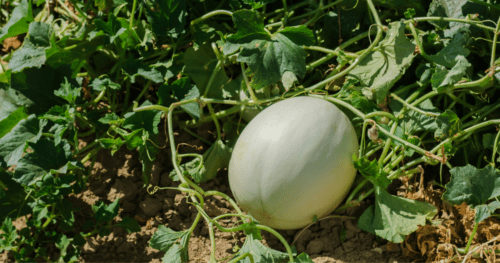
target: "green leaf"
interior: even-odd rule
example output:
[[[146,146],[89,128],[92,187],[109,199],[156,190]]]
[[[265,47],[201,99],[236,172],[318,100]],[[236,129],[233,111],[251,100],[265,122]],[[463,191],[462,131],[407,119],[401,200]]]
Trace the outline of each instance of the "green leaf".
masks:
[[[106,115],[98,120],[99,122],[105,124],[116,125],[120,124],[122,120],[119,117],[119,116],[114,113],[107,113]]]
[[[75,222],[75,217],[73,213],[73,209],[72,204],[68,199],[65,198],[56,204],[56,208],[58,209],[61,216],[61,218],[59,222],[59,227],[65,231],[73,231],[73,226]]]
[[[298,83],[298,80],[295,74],[290,71],[286,71],[283,75],[281,80],[285,89],[287,90],[291,89],[294,85],[294,84]]]
[[[142,77],[155,83],[160,83],[164,82],[163,76],[160,71],[155,68],[143,63],[139,60],[132,58],[134,57],[129,57],[121,68],[124,75],[129,76],[131,83],[135,83],[135,78],[138,76]]]
[[[467,44],[467,40],[464,35],[458,32],[458,33],[454,35],[453,39],[440,51],[437,54],[428,56],[431,60],[440,65],[444,66],[448,68],[453,68],[459,61],[459,56],[464,58],[468,56],[470,52],[465,46]]]
[[[134,219],[129,217],[125,217],[118,223],[114,225],[122,228],[128,233],[140,232],[141,230],[141,228],[137,221]]]
[[[445,186],[446,190],[443,195],[443,199],[453,205],[460,205],[464,202],[473,207],[484,204],[489,200],[500,195],[500,173],[491,166],[487,166],[483,169],[479,169],[469,164],[462,167],[456,167],[450,170],[451,176],[450,182]]]
[[[7,38],[16,36],[28,32],[29,28],[29,24],[34,20],[33,17],[31,2],[27,0],[22,0],[19,5],[15,7],[10,18],[6,24],[2,28],[0,35],[0,42]]]
[[[359,228],[395,243],[400,243],[404,241],[405,236],[417,230],[419,225],[426,225],[426,219],[431,219],[437,212],[437,208],[428,203],[404,198],[391,195],[379,186],[375,186],[375,205],[370,206],[360,217],[358,223]]]
[[[476,206],[475,209],[476,212],[475,217],[475,223],[479,223],[483,221],[485,219],[489,217],[499,208],[500,208],[500,202],[496,201],[494,201],[489,204],[486,205],[486,204]]]
[[[72,70],[68,65],[64,66],[61,66],[56,69],[48,66],[45,66],[39,69],[37,68],[29,68],[25,69],[21,72],[12,74],[11,79],[11,89],[16,91],[22,105],[27,106],[30,113],[41,114],[45,112],[55,105],[61,105],[65,103],[64,100],[54,95],[54,91],[60,88],[61,84],[65,82],[66,77],[73,86],[79,86],[75,79],[71,78]]]
[[[0,166],[10,166],[16,164],[21,157],[24,152],[25,146],[27,141],[36,142],[40,139],[42,132],[43,127],[47,124],[47,120],[38,120],[35,115],[30,115],[27,119],[19,121],[15,127],[6,135],[0,139]]]
[[[15,52],[9,62],[9,68],[14,72],[19,72],[26,68],[36,67],[39,68],[45,63],[47,57],[45,51],[46,49],[50,48],[50,37],[52,33],[52,29],[49,24],[44,23],[40,22],[32,22],[29,27],[28,38],[25,39],[23,47]]]
[[[433,0],[429,7],[428,12],[428,16],[446,17],[455,18],[466,18],[468,14],[482,14],[488,8],[485,5],[466,0]],[[470,25],[460,22],[431,21],[429,22],[435,25],[439,29],[444,29],[443,32],[444,37],[451,37],[459,31],[469,30]]]
[[[161,120],[161,116],[163,112],[159,110],[147,110],[149,111],[131,112],[124,114],[125,120],[123,124],[123,128],[132,130],[143,129],[152,135],[159,133],[158,126]],[[152,105],[152,103],[146,100],[140,107]]]
[[[56,247],[59,248],[60,252],[60,257],[63,258],[65,257],[68,251],[67,251],[70,245],[70,241],[66,235],[62,234],[59,238],[55,244]]]
[[[15,94],[17,93],[12,89],[7,89],[7,90],[0,88],[0,120],[2,120],[6,118],[20,107],[22,107],[23,103],[21,98]],[[10,81],[10,73],[9,75],[9,83]]]
[[[95,215],[95,220],[96,218],[97,223],[108,222],[110,222],[115,217],[118,215],[119,207],[119,199],[118,197],[115,201],[108,205],[104,204],[101,200],[97,205],[92,205],[92,209]]]
[[[157,230],[150,239],[149,246],[155,249],[162,251],[166,251],[170,249],[174,244],[179,243],[179,240],[184,236],[189,234],[190,232],[186,230],[187,231],[178,231],[180,232],[175,231],[163,225],[160,225]]]
[[[231,154],[232,150],[223,143],[222,140],[217,140],[203,155],[203,163],[200,168],[200,162],[199,158],[194,159],[184,164],[180,165],[181,172],[187,171],[188,175],[197,183],[201,183],[210,180],[216,176],[219,169],[228,167]],[[170,177],[175,180],[179,180],[179,179],[175,170],[170,172]]]
[[[416,12],[414,8],[408,8],[407,11],[404,12],[405,18],[409,19],[413,18],[416,14]]]
[[[172,92],[174,98],[178,101],[183,101],[191,99],[200,97],[200,93],[197,87],[191,84],[189,78],[185,77],[177,80],[173,82],[170,86],[164,85],[160,86],[158,91],[159,103],[164,106],[169,107],[173,101],[171,97],[170,92]],[[182,106],[180,107],[190,114],[196,119],[200,119],[200,107],[198,103],[194,102],[192,103],[180,105]]]
[[[128,30],[127,28],[122,27],[122,24],[121,24],[113,13],[109,13],[108,21],[106,22],[100,19],[96,19],[95,18],[94,23],[96,27],[96,31],[101,32],[111,37],[110,38],[111,43],[116,43],[115,40],[117,38]]]
[[[424,13],[427,8],[427,3],[423,3],[425,2],[421,0],[410,1],[390,0],[377,0],[373,1],[376,6],[381,6],[392,9],[395,9],[399,11],[404,12],[408,10],[408,8],[410,8],[414,9],[419,13]]]
[[[20,121],[25,119],[29,116],[26,114],[26,110],[24,107],[20,107],[9,115],[8,117],[1,120],[0,123],[0,139],[10,132]]]
[[[78,97],[80,97],[80,92],[82,88],[76,88],[69,83],[66,77],[65,79],[65,83],[62,83],[60,88],[59,89],[54,91],[54,95],[64,99],[73,105],[77,102]]]
[[[27,153],[17,162],[17,166],[14,175],[14,180],[24,185],[30,185],[34,183],[44,175],[49,172],[56,172],[64,174],[70,169],[83,169],[83,165],[75,163],[76,166],[69,161],[72,155],[70,146],[66,141],[62,141],[62,145],[56,146],[54,142],[42,138],[35,143],[27,141],[28,146],[32,149],[33,153]]]
[[[387,177],[387,173],[383,172],[383,167],[379,165],[377,160],[375,159],[370,162],[368,159],[363,156],[361,159],[358,159],[356,155],[354,155],[353,158],[354,167],[365,177],[370,180],[373,184],[381,187],[386,190],[391,181]]]
[[[278,82],[282,77],[285,72],[289,71],[303,79],[306,72],[306,66],[305,61],[307,53],[302,47],[302,45],[312,45],[314,42],[313,32],[304,26],[292,27],[288,27],[271,35],[268,31],[265,30],[262,18],[255,12],[247,10],[241,10],[233,13],[233,20],[238,33],[227,38],[227,42],[223,47],[224,55],[232,54],[241,48],[237,61],[247,63],[253,76],[251,84],[258,89],[271,84]]]
[[[99,11],[103,12],[108,11],[113,7],[113,0],[95,0],[95,6],[98,7]]]
[[[184,60],[185,66],[183,70],[194,82],[199,90],[200,94],[204,94],[206,88],[209,80],[216,66],[216,57],[210,45],[202,45],[195,51],[193,47],[188,48],[184,54]],[[238,93],[240,86],[238,81],[230,78],[226,75],[224,70],[219,70],[216,74],[206,97],[220,99],[227,99],[235,97]]]
[[[0,229],[3,233],[0,233],[0,245],[0,252],[6,251],[10,251],[13,247],[14,243],[18,237],[17,232],[15,227],[12,223],[12,219],[7,217],[3,222],[1,227]]]
[[[288,262],[289,258],[287,253],[279,252],[281,251],[274,250],[265,246],[251,235],[246,237],[245,242],[239,251],[232,257],[234,258],[243,254],[249,253],[253,256],[254,262]],[[250,259],[247,257],[237,262],[240,263],[251,263]]]
[[[183,259],[182,253],[183,255],[183,248],[181,245],[175,244],[169,248],[162,259],[162,262],[164,263],[177,262],[183,262],[182,257]]]
[[[301,253],[300,255],[295,258],[295,262],[300,263],[313,263],[313,260],[309,257],[310,256],[304,253]]]
[[[7,217],[12,217],[15,219],[18,215],[21,216],[26,214],[31,213],[30,207],[24,204],[26,199],[26,195],[27,195],[23,186],[13,180],[12,179],[12,174],[6,171],[0,167],[0,211],[3,211],[0,215],[0,221]]]
[[[113,139],[111,138],[102,138],[98,140],[100,141],[99,142],[102,147],[106,149],[111,149],[111,155],[113,156],[116,151],[120,149],[120,148],[125,142],[120,138]]]
[[[187,13],[186,10],[186,2],[181,0],[168,0],[164,1],[158,0],[154,0],[151,7],[146,9],[146,13],[147,19],[150,24],[152,28],[153,33],[158,36],[177,38],[185,32],[184,27],[186,20]]]
[[[446,111],[438,116],[436,120],[437,128],[435,132],[434,137],[440,140],[443,140],[456,134],[461,131],[461,126],[462,124],[459,117],[452,111],[450,110],[446,110]]]
[[[242,2],[249,5],[254,9],[258,9],[270,3],[274,3],[276,0],[242,0]]]
[[[463,56],[457,56],[457,62],[450,71],[443,66],[437,65],[436,72],[432,76],[431,80],[431,84],[434,90],[441,91],[450,86],[460,81],[466,74],[467,69],[472,66]]]
[[[94,79],[90,85],[94,90],[99,91],[103,91],[107,89],[105,88],[109,88],[112,90],[117,90],[121,89],[121,86],[118,84],[114,82],[107,77],[106,77],[102,79],[98,78]]]
[[[76,131],[74,124],[76,118],[75,113],[75,109],[70,107],[70,105],[66,104],[62,106],[57,106],[57,105],[52,108],[46,113],[39,117],[39,119],[47,119],[52,121],[56,123],[51,129],[51,131],[54,131],[54,141],[57,146],[63,139],[64,134],[67,130],[72,131]]]
[[[432,117],[424,115],[420,113],[413,110],[409,110],[404,116],[400,124],[401,129],[402,127],[404,135],[411,135],[421,131],[435,131],[437,128],[436,119]],[[425,111],[430,112],[437,114],[441,114],[438,108],[434,107],[430,99],[427,99],[420,103],[417,107]],[[396,101],[390,101],[389,105],[393,111],[399,112],[402,108],[402,104]]]
[[[497,134],[488,133],[484,133],[482,139],[482,143],[483,147],[489,149],[493,150],[495,146],[495,142]],[[497,145],[497,152],[499,152],[500,150],[500,145]],[[500,141],[498,141],[497,144],[500,144]]]
[[[415,46],[411,41],[406,38],[404,30],[405,26],[404,23],[398,22],[390,24],[386,37],[379,43],[378,47],[369,53],[364,59],[359,62],[358,66],[347,75],[351,78],[359,80],[362,87],[364,86],[363,93],[367,98],[375,100],[377,104],[383,102],[389,91],[400,78],[404,75],[406,70],[411,64],[415,56],[414,54]]]
[[[55,37],[53,35],[51,48],[46,50],[47,59],[46,64],[53,68],[57,68],[64,65],[68,64],[72,64],[76,63],[78,65],[82,59],[86,59],[87,58],[97,51],[103,48],[109,41],[109,36],[101,36],[95,37],[89,41],[90,40],[81,40],[75,43],[72,41],[64,41],[64,39],[56,43],[55,42]],[[66,44],[71,44],[67,47]]]

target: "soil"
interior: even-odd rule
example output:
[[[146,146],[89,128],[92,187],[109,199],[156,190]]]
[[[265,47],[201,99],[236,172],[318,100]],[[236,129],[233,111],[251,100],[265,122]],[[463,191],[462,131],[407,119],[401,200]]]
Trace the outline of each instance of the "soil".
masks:
[[[437,220],[431,225],[422,226],[414,233],[408,236],[405,242],[396,244],[382,240],[358,228],[356,219],[350,219],[346,217],[359,217],[367,206],[373,204],[373,200],[364,201],[361,205],[345,211],[340,217],[321,220],[298,235],[300,230],[279,231],[290,244],[298,237],[294,245],[299,253],[307,252],[315,263],[366,262],[432,262],[450,258],[456,254],[456,247],[464,247],[472,230],[475,212],[465,205],[452,207],[441,202],[442,189],[433,189],[432,183],[426,183],[423,175],[417,175],[412,179],[406,178],[392,187],[393,194],[417,200],[424,200],[437,206],[439,210]],[[141,232],[128,234],[120,228],[114,228],[111,234],[105,237],[93,236],[88,238],[78,262],[151,262],[160,263],[164,253],[148,246],[149,240],[160,225],[164,225],[176,231],[184,230],[190,227],[196,215],[196,209],[186,202],[186,197],[181,192],[173,190],[160,190],[153,195],[149,195],[143,185],[138,152],[123,148],[112,156],[109,151],[101,151],[97,157],[87,189],[81,193],[69,196],[74,208],[82,209],[76,213],[75,232],[82,231],[83,223],[92,217],[91,206],[99,201],[110,203],[120,197],[120,209],[115,221],[119,221],[126,216],[135,218],[141,226]],[[189,250],[190,262],[208,262],[210,254],[210,242],[207,225],[201,220],[190,239]],[[167,146],[160,150],[153,168],[151,184],[163,187],[178,186],[179,182],[173,182],[168,176],[172,169],[170,148]],[[226,263],[236,246],[242,247],[245,237],[243,232],[226,233],[215,230],[216,242],[216,258]],[[174,134],[179,153],[203,153],[209,146],[182,130]],[[499,219],[489,218],[480,224],[473,244],[483,244],[499,236],[500,232]],[[218,197],[211,197],[206,199],[205,211],[212,217],[225,213],[234,212],[228,202]],[[232,196],[228,182],[227,171],[221,170],[216,178],[200,185],[205,190],[216,190]],[[263,243],[271,248],[284,251],[284,247],[277,238],[267,233],[263,233]],[[197,129],[198,135],[213,142],[213,126],[208,124]],[[479,247],[478,251],[486,251],[491,248],[499,249],[495,242]],[[7,252],[0,255],[0,261],[5,262],[14,259]],[[24,218],[20,218],[14,222],[19,230],[25,226]],[[222,226],[230,226],[234,222],[228,221]],[[87,143],[81,140],[80,147],[84,147]],[[472,257],[469,262],[477,262]]]

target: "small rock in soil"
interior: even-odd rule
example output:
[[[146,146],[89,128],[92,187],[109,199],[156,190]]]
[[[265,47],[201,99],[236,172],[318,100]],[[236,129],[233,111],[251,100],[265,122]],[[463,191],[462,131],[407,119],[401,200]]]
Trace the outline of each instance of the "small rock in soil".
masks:
[[[137,195],[139,191],[135,184],[132,181],[124,179],[117,179],[115,183],[111,188],[109,193],[108,194],[108,200],[113,202],[114,201],[118,198],[121,200],[126,201],[124,200],[130,201],[134,200]]]
[[[144,201],[140,202],[139,206],[144,213],[149,217],[153,217],[158,214],[162,207],[161,202],[155,198],[148,196]]]
[[[311,255],[314,254],[318,254],[322,251],[323,247],[323,241],[319,239],[314,239],[308,244],[306,250],[307,254]]]

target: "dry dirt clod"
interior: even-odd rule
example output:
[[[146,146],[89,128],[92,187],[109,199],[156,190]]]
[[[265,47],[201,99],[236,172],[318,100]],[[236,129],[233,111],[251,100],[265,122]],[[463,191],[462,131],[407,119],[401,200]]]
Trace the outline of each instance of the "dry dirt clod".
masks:
[[[139,191],[137,187],[132,181],[124,179],[117,179],[115,183],[111,188],[107,196],[109,201],[114,201],[118,198],[123,201],[127,200],[128,201],[134,201],[134,200],[137,195]]]
[[[140,208],[147,216],[152,217],[156,216],[162,208],[162,206],[161,201],[155,198],[148,196],[144,201],[140,202],[139,206]]]

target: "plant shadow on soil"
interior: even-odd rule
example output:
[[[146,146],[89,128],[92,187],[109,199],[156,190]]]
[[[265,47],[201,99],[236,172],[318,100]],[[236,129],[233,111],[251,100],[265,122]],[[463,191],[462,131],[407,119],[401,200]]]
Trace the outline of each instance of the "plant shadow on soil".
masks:
[[[149,195],[143,185],[138,154],[123,147],[111,157],[109,151],[101,151],[97,157],[91,174],[92,178],[83,192],[69,197],[74,207],[80,209],[76,214],[75,233],[82,231],[83,223],[92,218],[91,206],[99,201],[110,203],[120,197],[120,209],[115,222],[126,216],[135,218],[141,226],[141,232],[128,234],[120,228],[114,228],[109,236],[101,237],[97,235],[87,238],[87,243],[83,248],[79,262],[151,262],[160,263],[164,253],[149,247],[149,240],[160,225],[164,225],[176,231],[184,230],[190,227],[196,215],[196,209],[187,203],[185,197],[181,192],[173,190],[160,190],[153,195]],[[315,263],[339,262],[390,262],[431,261],[449,257],[454,244],[462,247],[471,231],[470,223],[474,220],[474,215],[467,206],[447,207],[440,200],[442,190],[437,190],[428,185],[425,189],[419,187],[420,182],[416,178],[393,184],[391,193],[408,198],[427,201],[439,207],[440,211],[441,224],[437,226],[424,226],[408,237],[404,243],[396,244],[378,239],[374,235],[361,230],[357,226],[357,220],[333,218],[319,221],[303,232],[294,244],[299,253],[304,252],[310,255]],[[210,254],[210,242],[207,225],[201,220],[190,239],[189,250],[190,262],[208,262]],[[171,180],[168,175],[172,169],[170,148],[166,146],[160,150],[154,165],[150,184],[165,187],[175,187],[180,184]],[[225,262],[229,260],[235,246],[242,247],[245,237],[243,232],[227,233],[215,230],[216,244],[216,258]],[[180,130],[174,134],[179,153],[202,153],[209,147],[201,141]],[[214,196],[205,199],[205,211],[212,217],[227,213],[234,212],[227,200]],[[491,239],[500,233],[500,226],[498,220],[489,218],[481,224],[475,239],[476,243]],[[199,185],[205,190],[216,190],[232,196],[228,181],[227,171],[223,170],[213,180]],[[373,203],[373,198],[363,202],[360,206],[348,209],[342,215],[358,218],[368,206]],[[285,251],[284,247],[277,238],[263,231],[263,243],[274,249]],[[211,123],[197,129],[198,135],[208,140],[214,140]],[[301,230],[279,231],[290,245]],[[24,218],[20,218],[14,223],[18,229],[25,227]],[[0,260],[8,261],[13,259],[8,253],[3,253]],[[232,227],[236,219],[221,223],[226,227]],[[345,228],[345,240],[341,241],[341,229]],[[88,143],[82,140],[79,147],[83,147]],[[48,253],[53,253],[54,249],[49,248]]]

